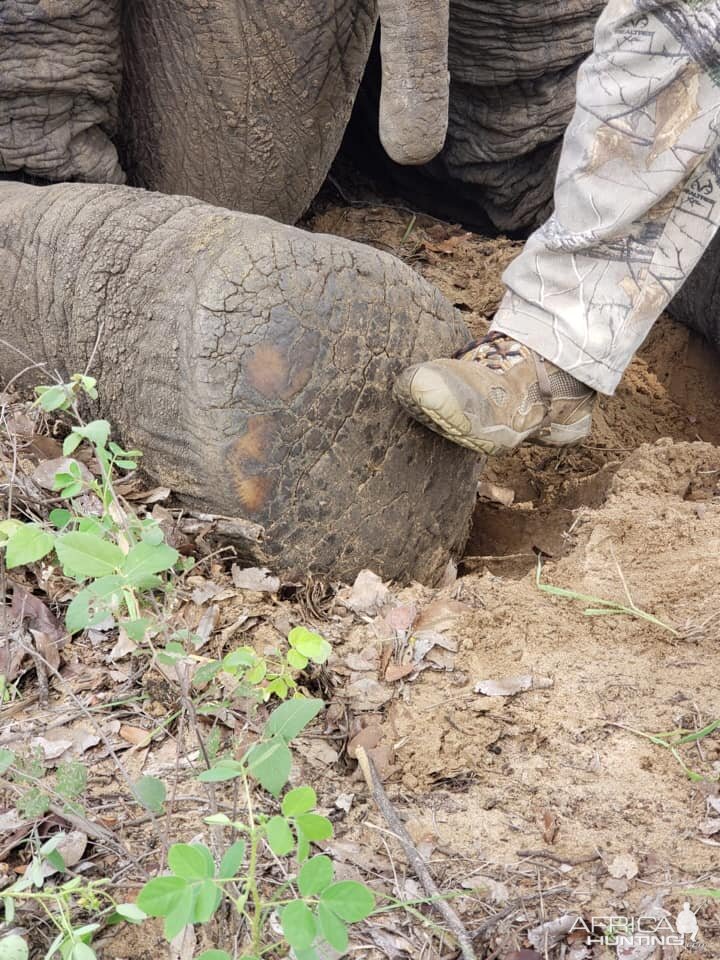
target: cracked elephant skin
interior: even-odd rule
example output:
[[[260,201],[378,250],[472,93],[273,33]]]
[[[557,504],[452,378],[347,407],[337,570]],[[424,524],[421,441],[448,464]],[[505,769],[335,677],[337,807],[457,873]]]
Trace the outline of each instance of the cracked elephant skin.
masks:
[[[120,154],[132,182],[162,192],[188,194],[220,206],[262,214],[291,223],[299,217],[317,192],[340,144],[368,56],[377,16],[375,0],[278,0],[272,4],[250,0],[134,0],[121,6],[121,34],[124,53],[124,73],[120,104]]]
[[[413,424],[390,398],[393,374],[407,364],[461,347],[468,333],[451,306],[417,274],[391,256],[339,238],[313,235],[256,216],[230,212],[187,197],[172,197],[121,186],[66,184],[44,187],[0,182],[0,238],[6,262],[0,274],[0,335],[66,376],[84,367],[99,336],[101,342],[93,366],[101,391],[97,412],[112,418],[123,438],[145,451],[145,468],[203,511],[246,518],[264,527],[261,558],[292,577],[314,572],[349,579],[366,565],[387,577],[433,581],[464,543],[474,502],[478,465],[476,457]],[[27,365],[27,359],[6,349],[0,360],[0,377],[13,377]]]

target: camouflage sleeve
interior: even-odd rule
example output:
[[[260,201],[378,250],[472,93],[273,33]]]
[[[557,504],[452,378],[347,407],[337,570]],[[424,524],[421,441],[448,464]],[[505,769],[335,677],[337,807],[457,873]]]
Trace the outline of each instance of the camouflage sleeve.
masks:
[[[566,133],[556,182],[554,214],[532,237],[504,275],[507,291],[493,324],[599,391],[612,394],[625,368],[652,325],[694,267],[720,224],[720,0],[610,0],[597,25],[593,52],[578,73],[576,110]]]

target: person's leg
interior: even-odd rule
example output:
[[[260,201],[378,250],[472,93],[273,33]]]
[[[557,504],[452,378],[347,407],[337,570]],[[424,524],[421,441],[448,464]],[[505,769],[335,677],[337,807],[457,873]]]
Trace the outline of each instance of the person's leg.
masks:
[[[579,71],[576,110],[565,137],[556,186],[554,215],[534,234],[503,276],[508,289],[494,320],[491,337],[460,360],[435,361],[400,375],[395,394],[411,413],[452,440],[485,452],[501,452],[528,438],[563,444],[581,439],[589,431],[592,390],[611,394],[650,327],[696,264],[720,224],[720,0],[610,0],[596,28],[594,51]]]

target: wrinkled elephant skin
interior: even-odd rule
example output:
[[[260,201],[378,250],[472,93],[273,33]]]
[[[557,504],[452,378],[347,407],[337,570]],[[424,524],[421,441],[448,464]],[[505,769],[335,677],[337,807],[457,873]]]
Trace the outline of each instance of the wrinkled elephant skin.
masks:
[[[413,424],[390,399],[392,376],[405,364],[458,349],[468,335],[460,319],[437,291],[393,257],[338,238],[313,235],[250,215],[233,213],[187,198],[166,196],[120,186],[64,184],[45,188],[0,182],[0,240],[7,262],[0,274],[0,335],[66,376],[83,369],[99,336],[93,371],[100,384],[99,411],[114,422],[125,441],[144,450],[146,470],[205,512],[242,517],[263,527],[262,559],[292,576],[315,572],[348,579],[367,565],[389,578],[433,580],[463,545],[474,501],[478,465],[475,457]],[[0,360],[0,376],[11,377],[28,362],[6,350]]]

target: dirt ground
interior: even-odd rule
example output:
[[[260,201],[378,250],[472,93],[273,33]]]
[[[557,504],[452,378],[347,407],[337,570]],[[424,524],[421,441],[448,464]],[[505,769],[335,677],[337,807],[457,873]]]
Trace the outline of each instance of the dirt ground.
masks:
[[[514,457],[494,461],[486,472],[488,499],[480,499],[463,575],[448,593],[471,606],[452,629],[460,645],[452,671],[423,673],[387,710],[387,735],[396,745],[394,778],[404,791],[418,829],[454,861],[453,876],[475,869],[505,881],[516,873],[537,874],[538,884],[563,883],[573,891],[564,900],[544,904],[548,918],[571,908],[627,915],[655,896],[670,910],[681,903],[683,886],[702,886],[720,871],[720,835],[709,834],[720,773],[720,736],[716,733],[686,759],[704,770],[708,782],[689,782],[671,753],[626,728],[648,733],[699,728],[720,716],[720,586],[720,362],[698,336],[663,317],[629,370],[615,398],[602,398],[590,441],[574,451],[560,455],[530,446]],[[392,208],[330,208],[312,222],[312,228],[372,243],[400,255],[436,285],[463,311],[473,334],[482,333],[501,293],[499,274],[520,247],[507,240],[487,240]],[[632,617],[585,617],[585,603],[540,594],[534,580],[538,550],[547,555],[542,580],[582,593],[626,603],[626,589],[637,606],[676,627],[677,635]],[[478,681],[521,675],[550,677],[553,686],[507,698],[477,696],[472,688]],[[720,911],[705,907],[702,944],[682,956],[720,956]],[[597,860],[567,872],[561,864],[596,854]],[[616,857],[628,858],[632,869],[617,877]],[[549,852],[521,857],[522,848]]]
[[[332,641],[333,657],[311,686],[331,703],[321,724],[302,740],[293,782],[316,784],[322,807],[335,822],[335,839],[328,844],[344,877],[360,876],[381,892],[405,901],[427,896],[369,794],[354,758],[362,745],[374,760],[391,801],[442,891],[449,892],[482,960],[662,960],[720,958],[720,902],[689,891],[720,888],[720,728],[673,750],[648,736],[700,730],[720,718],[720,362],[698,338],[664,317],[630,368],[616,397],[602,400],[591,440],[568,454],[532,448],[491,464],[485,474],[467,557],[441,589],[384,585],[367,576],[354,586],[308,584],[258,592],[238,587],[225,563],[211,557],[183,581],[175,615],[188,629],[206,628],[209,656],[242,642],[270,650],[297,622],[311,626]],[[40,707],[30,667],[23,681],[24,698],[0,710],[0,746],[33,736],[68,738],[70,752],[92,760],[95,813],[136,860],[116,872],[129,900],[138,888],[137,866],[157,867],[162,840],[127,794],[116,760],[133,780],[143,774],[176,778],[167,827],[176,840],[202,836],[197,760],[187,731],[168,721],[178,705],[166,676],[100,630],[63,647],[62,676],[75,697],[92,706],[105,739],[86,745],[89,726],[63,688],[52,684],[50,705]],[[397,208],[359,206],[326,209],[311,220],[309,228],[345,236],[392,251],[433,282],[462,310],[472,333],[482,333],[501,293],[500,273],[519,247],[508,239],[491,241]],[[356,931],[350,955],[365,960],[457,957],[452,941],[437,934],[428,905],[373,918]],[[586,945],[586,934],[568,932],[578,918],[675,917],[686,900],[697,914],[699,937],[686,947]],[[98,945],[102,959],[165,955],[156,927],[104,934]],[[113,851],[98,841],[86,868],[112,870]],[[5,844],[5,870],[17,869],[23,851]],[[547,593],[538,585],[538,581],[590,597],[586,600]],[[587,615],[603,601],[621,604],[626,613]],[[159,730],[149,746],[127,731]],[[235,736],[231,724],[222,727],[225,744]]]

